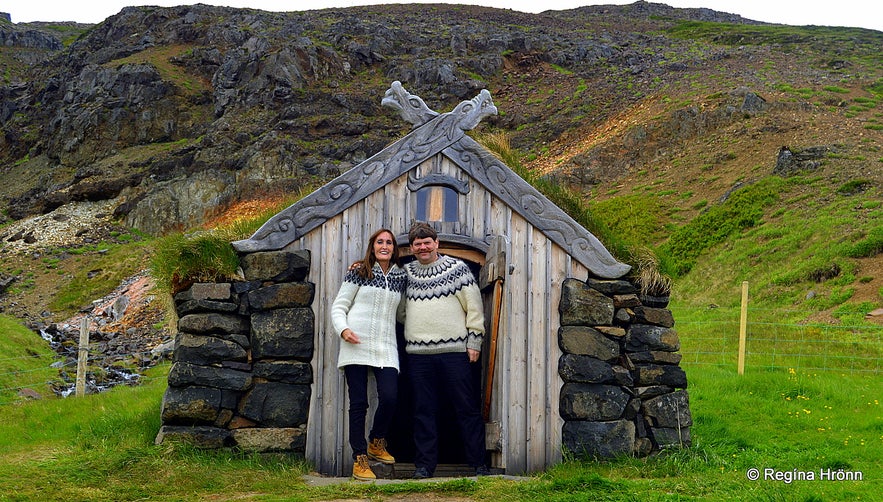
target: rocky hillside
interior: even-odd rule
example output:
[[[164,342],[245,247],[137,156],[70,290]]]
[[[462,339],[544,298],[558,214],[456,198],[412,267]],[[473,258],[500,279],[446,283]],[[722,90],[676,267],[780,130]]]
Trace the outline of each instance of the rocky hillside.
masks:
[[[443,111],[487,88],[501,113],[483,122],[480,131],[505,131],[528,165],[601,201],[634,186],[664,186],[679,198],[669,204],[670,224],[684,223],[738,186],[775,169],[781,150],[822,152],[809,166],[836,185],[857,177],[878,188],[883,184],[880,166],[883,33],[870,30],[771,26],[708,9],[676,9],[657,3],[638,2],[623,6],[596,6],[534,14],[472,6],[430,5],[390,5],[284,13],[206,6],[128,7],[98,25],[0,23],[0,61],[6,77],[0,91],[0,209],[0,250],[6,263],[3,276],[27,276],[28,263],[64,248],[196,228],[226,211],[295,191],[307,183],[329,179],[373,154],[409,130],[397,115],[379,105],[391,81],[400,80],[434,109]],[[54,317],[35,293],[29,298],[0,296],[5,311],[21,317]],[[78,266],[55,257],[59,268]]]

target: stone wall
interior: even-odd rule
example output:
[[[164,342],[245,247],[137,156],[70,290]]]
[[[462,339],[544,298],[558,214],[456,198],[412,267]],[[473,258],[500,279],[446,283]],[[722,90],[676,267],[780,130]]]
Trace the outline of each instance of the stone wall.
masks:
[[[620,280],[606,281],[568,279],[564,282],[560,306],[561,323],[558,339],[563,353],[559,360],[559,374],[563,380],[559,408],[563,420],[562,441],[565,452],[579,457],[608,458],[620,455],[644,456],[661,449],[678,446],[689,446],[692,421],[688,400],[686,374],[680,367],[679,342],[671,312],[665,308],[645,306],[632,283]]]
[[[197,283],[173,296],[179,323],[172,364],[162,405],[162,426],[156,438],[158,444],[168,440],[179,440],[205,448],[235,447],[260,452],[279,451],[303,455],[312,381],[311,360],[313,356],[314,318],[311,306],[315,286],[305,281],[310,265],[310,253],[305,251],[289,252],[257,252],[242,257],[243,280],[224,283]]]

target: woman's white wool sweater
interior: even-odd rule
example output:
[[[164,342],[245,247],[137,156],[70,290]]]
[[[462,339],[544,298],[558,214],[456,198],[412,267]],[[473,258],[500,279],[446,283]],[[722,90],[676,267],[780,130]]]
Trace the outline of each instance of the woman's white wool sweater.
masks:
[[[339,337],[346,328],[350,329],[360,338],[360,343],[355,344],[340,340],[340,347],[338,357],[338,368],[348,365],[365,365],[382,368],[389,367],[399,369],[399,365],[395,326],[397,311],[405,306],[401,300],[407,279],[404,270],[393,264],[385,275],[377,263],[373,268],[374,279],[364,279],[354,270],[347,273],[331,308],[331,320],[335,335]]]
[[[405,349],[408,354],[433,354],[451,352],[465,352],[467,348],[481,351],[484,329],[484,316],[481,295],[473,274],[464,261],[442,254],[437,261],[424,266],[417,261],[410,262],[404,266],[408,276],[406,294]]]

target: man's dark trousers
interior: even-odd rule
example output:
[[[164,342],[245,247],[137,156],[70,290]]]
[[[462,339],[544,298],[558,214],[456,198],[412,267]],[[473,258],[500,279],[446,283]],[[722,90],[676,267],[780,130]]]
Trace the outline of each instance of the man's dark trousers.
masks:
[[[438,459],[438,438],[437,415],[443,397],[452,405],[463,443],[467,463],[472,467],[485,465],[484,424],[480,410],[480,397],[477,393],[472,371],[474,363],[469,363],[467,352],[452,352],[437,354],[407,354],[413,389],[415,411],[414,415],[415,467],[425,467],[430,474],[434,473]]]

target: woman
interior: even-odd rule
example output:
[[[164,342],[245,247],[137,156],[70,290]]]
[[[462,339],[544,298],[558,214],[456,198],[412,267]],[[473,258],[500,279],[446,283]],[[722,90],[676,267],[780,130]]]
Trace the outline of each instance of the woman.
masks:
[[[362,480],[377,479],[368,463],[368,457],[390,465],[396,461],[386,450],[386,437],[396,407],[399,364],[395,325],[406,283],[406,275],[398,265],[399,254],[394,235],[389,229],[379,229],[370,237],[362,266],[348,271],[331,308],[331,319],[334,331],[342,338],[338,358],[338,367],[343,369],[349,391],[349,440],[354,460],[353,477]],[[369,370],[373,372],[377,385],[378,403],[368,444],[365,437],[365,427],[368,404],[367,387]]]

